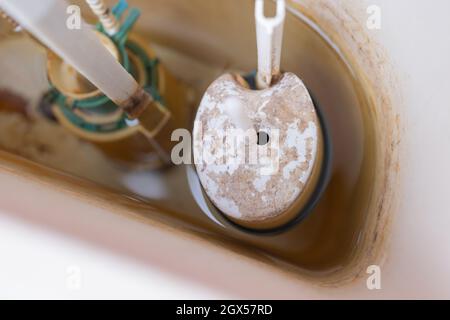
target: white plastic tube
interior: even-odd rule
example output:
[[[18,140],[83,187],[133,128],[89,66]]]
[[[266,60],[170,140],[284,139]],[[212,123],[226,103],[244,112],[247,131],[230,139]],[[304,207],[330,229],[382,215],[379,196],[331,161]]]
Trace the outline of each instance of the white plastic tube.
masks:
[[[280,71],[281,51],[285,17],[285,0],[277,0],[276,16],[268,19],[264,14],[264,0],[256,0],[255,5],[255,13],[257,37],[258,57],[258,78],[266,87],[270,86],[273,77],[279,75]]]

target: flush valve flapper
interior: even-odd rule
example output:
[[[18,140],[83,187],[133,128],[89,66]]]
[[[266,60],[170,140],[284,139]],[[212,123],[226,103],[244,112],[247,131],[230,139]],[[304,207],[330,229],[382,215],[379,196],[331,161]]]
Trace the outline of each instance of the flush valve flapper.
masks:
[[[285,0],[277,0],[276,17],[268,18],[264,16],[264,0],[256,0],[255,11],[258,51],[258,70],[253,81],[246,81],[240,74],[225,74],[213,82],[205,93],[198,110],[194,127],[194,145],[193,150],[196,169],[200,181],[207,198],[217,214],[222,220],[248,232],[265,233],[283,229],[300,221],[309,213],[312,205],[317,199],[319,186],[323,180],[324,160],[324,138],[321,122],[308,90],[300,78],[293,73],[280,71],[280,63],[283,29],[285,17]],[[251,87],[251,82],[256,83],[255,87]]]

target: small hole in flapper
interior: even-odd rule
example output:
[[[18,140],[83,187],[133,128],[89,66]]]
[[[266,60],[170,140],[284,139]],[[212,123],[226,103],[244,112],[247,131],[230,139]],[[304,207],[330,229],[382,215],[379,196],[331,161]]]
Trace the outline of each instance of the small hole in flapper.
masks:
[[[261,131],[257,133],[257,144],[263,146],[261,145],[266,145],[269,141],[270,139],[269,134],[263,131]]]

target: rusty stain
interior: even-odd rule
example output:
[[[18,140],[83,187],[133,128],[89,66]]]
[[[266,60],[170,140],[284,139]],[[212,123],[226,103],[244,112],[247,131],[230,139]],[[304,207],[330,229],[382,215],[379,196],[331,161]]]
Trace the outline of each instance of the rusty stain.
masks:
[[[128,114],[129,118],[134,119],[138,118],[149,104],[151,104],[154,100],[152,96],[146,92],[142,88],[138,88],[135,93],[130,96],[128,100],[121,102],[116,103]]]

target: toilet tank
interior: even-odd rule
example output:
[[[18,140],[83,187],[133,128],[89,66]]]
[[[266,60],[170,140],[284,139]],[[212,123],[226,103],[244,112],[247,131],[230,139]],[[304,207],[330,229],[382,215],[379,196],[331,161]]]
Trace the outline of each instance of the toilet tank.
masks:
[[[450,42],[446,33],[450,26],[446,13],[450,8],[448,1],[436,0],[431,2],[398,0],[287,0],[288,10],[282,68],[296,72],[329,106],[330,116],[342,117],[336,130],[356,119],[354,133],[362,133],[359,137],[345,136],[333,147],[344,151],[346,141],[355,141],[360,153],[356,160],[342,156],[342,163],[355,160],[359,167],[353,174],[366,182],[361,189],[355,188],[348,207],[358,204],[358,223],[350,227],[353,215],[334,215],[342,233],[320,222],[328,217],[324,212],[321,219],[312,217],[302,232],[311,236],[298,244],[306,246],[317,241],[306,257],[293,267],[279,255],[270,242],[262,253],[258,242],[209,229],[207,219],[186,219],[195,206],[201,215],[202,205],[192,192],[192,170],[183,167],[169,172],[131,172],[116,178],[115,169],[98,153],[85,166],[67,158],[47,159],[16,149],[3,148],[0,152],[0,228],[1,250],[6,258],[1,273],[11,275],[0,280],[6,284],[0,291],[2,295],[33,297],[240,298],[256,299],[403,298],[450,298],[450,279],[447,271],[450,266],[450,217],[445,199],[449,189],[450,173],[446,165],[450,159],[450,151],[445,147],[450,134],[449,81],[447,75],[450,70]],[[130,4],[143,10],[136,32],[150,41],[170,72],[202,93],[212,79],[225,70],[251,71],[255,68],[256,52],[252,17],[253,1],[191,0],[129,0]],[[45,84],[38,61],[32,70],[22,68],[16,59],[16,78],[0,79],[1,86],[23,91],[24,98],[36,103],[35,83]],[[351,97],[326,96],[328,85],[342,86],[343,91],[355,87]],[[83,287],[74,290],[66,284],[75,271],[83,275]],[[364,109],[345,113],[353,98],[365,100],[359,106]],[[31,75],[27,80],[30,89],[16,88],[24,73]],[[342,256],[334,255],[333,240],[342,242]],[[83,2],[75,1],[90,20]],[[343,69],[350,78],[335,77]],[[306,35],[301,28],[306,28],[319,39]],[[316,78],[314,73],[320,71],[329,77]],[[285,246],[297,245],[289,236]],[[353,154],[358,150],[349,148],[344,153]],[[316,49],[318,53],[315,59],[309,58]],[[342,101],[342,105],[332,105],[333,101]]]

